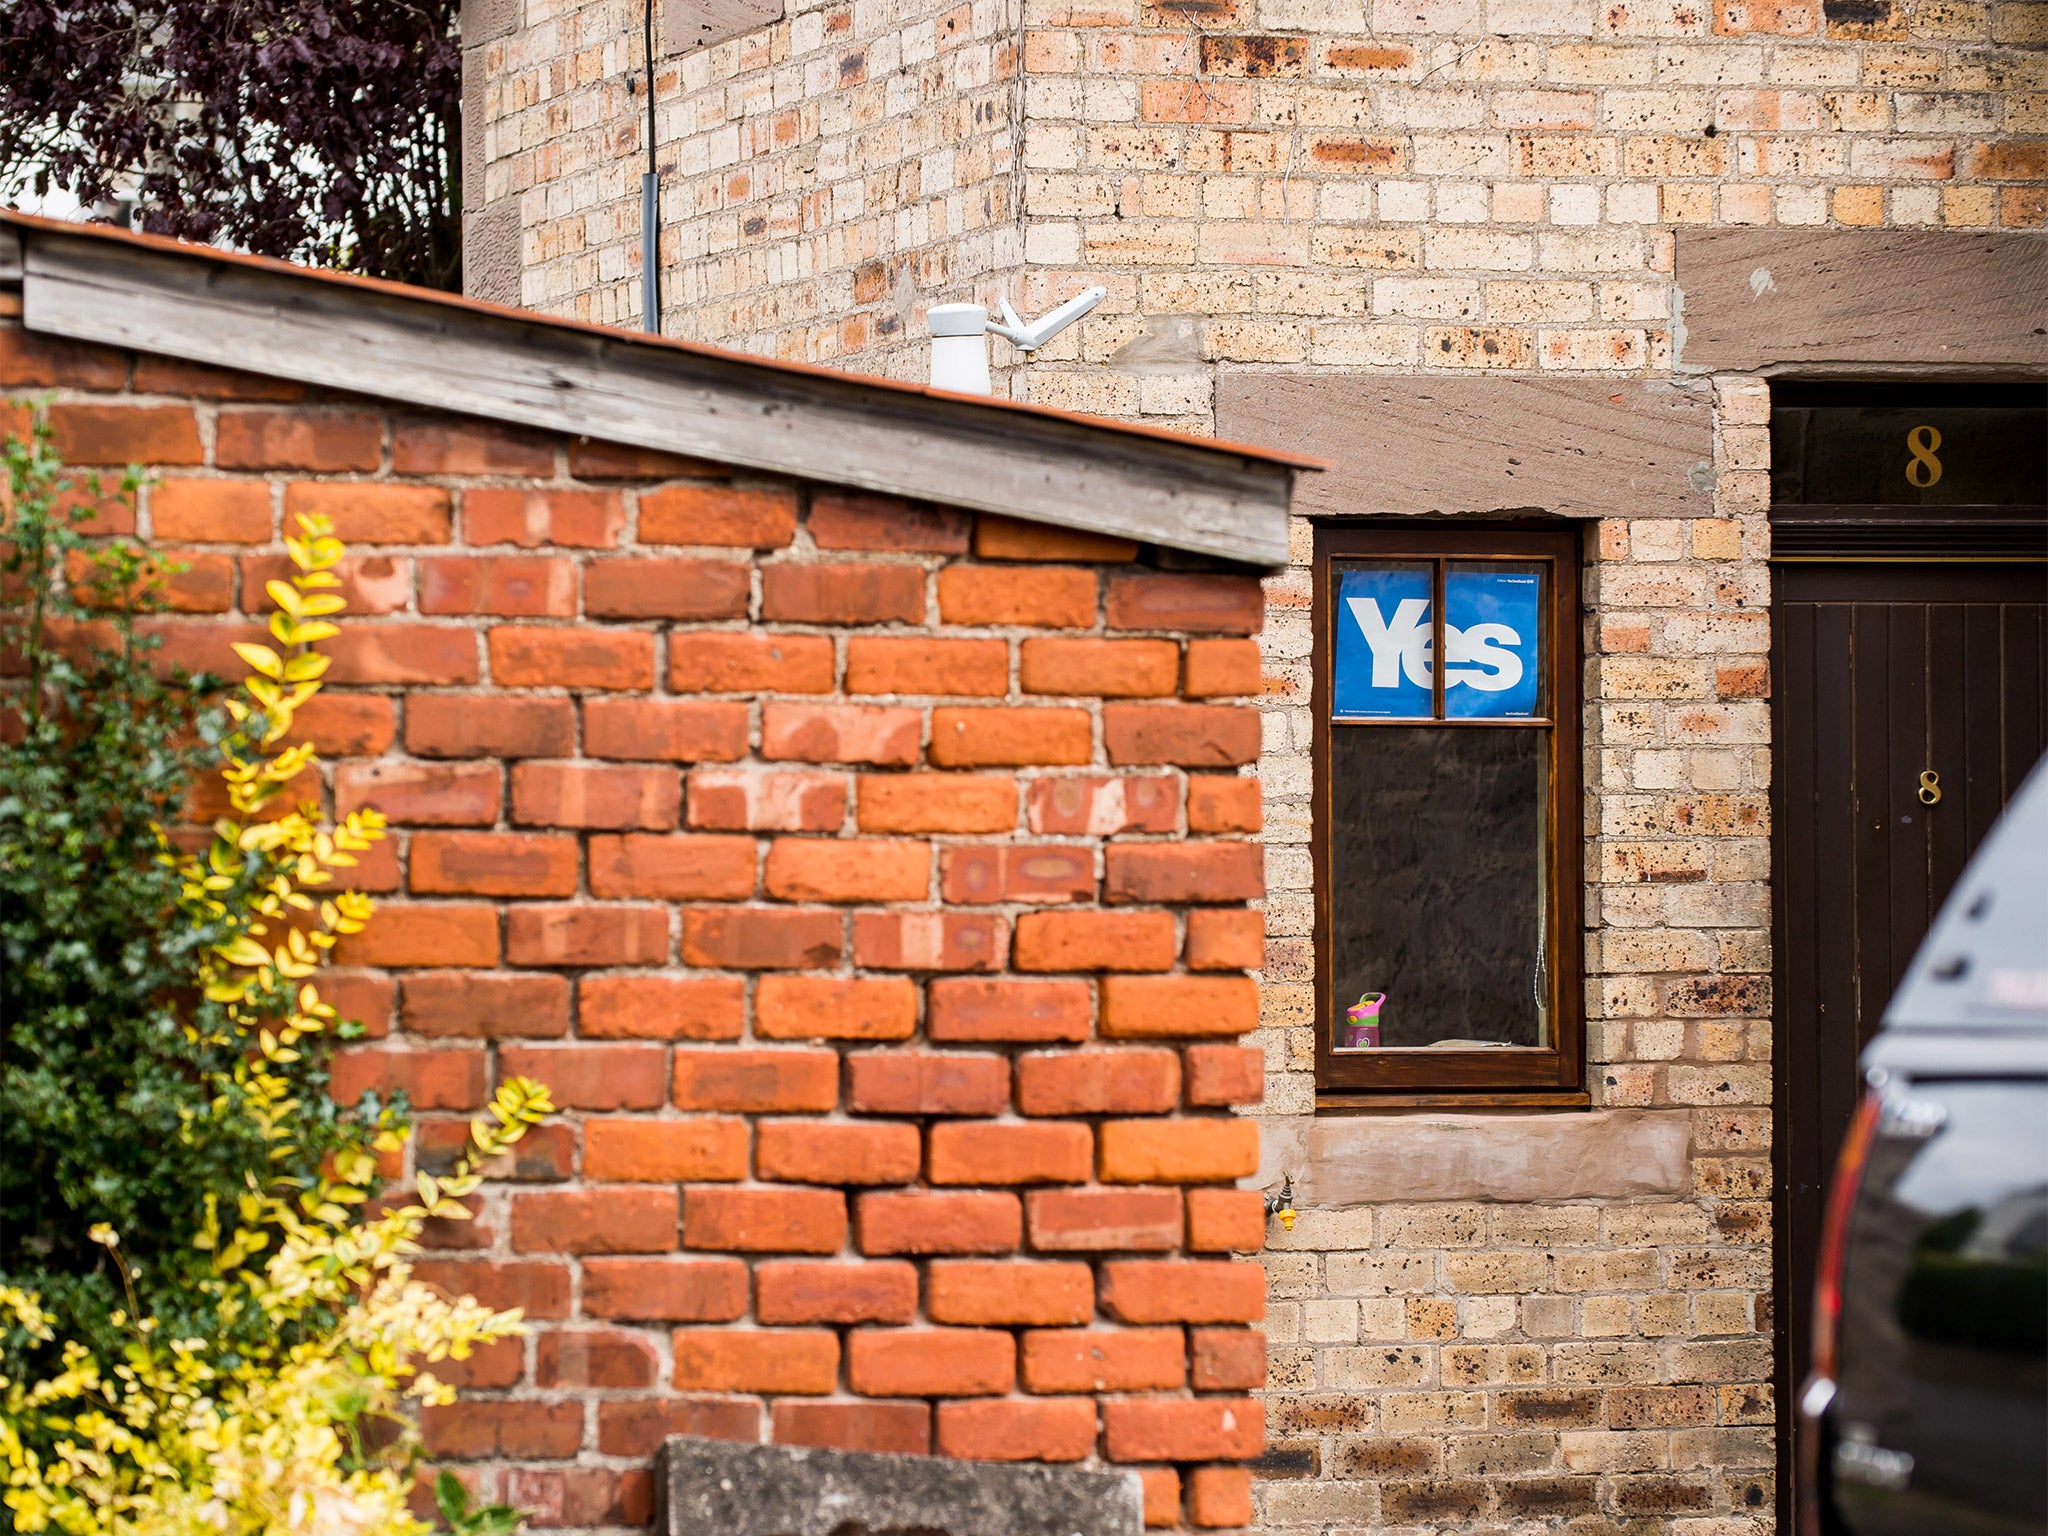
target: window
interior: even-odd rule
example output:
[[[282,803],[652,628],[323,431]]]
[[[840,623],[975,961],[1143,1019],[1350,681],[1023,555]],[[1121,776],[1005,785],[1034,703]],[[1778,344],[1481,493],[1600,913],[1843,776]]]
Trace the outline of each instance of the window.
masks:
[[[1399,1103],[1583,1103],[1580,866],[1577,529],[1506,529],[1422,523],[1319,528],[1316,549],[1315,815],[1318,1093],[1323,1108]]]

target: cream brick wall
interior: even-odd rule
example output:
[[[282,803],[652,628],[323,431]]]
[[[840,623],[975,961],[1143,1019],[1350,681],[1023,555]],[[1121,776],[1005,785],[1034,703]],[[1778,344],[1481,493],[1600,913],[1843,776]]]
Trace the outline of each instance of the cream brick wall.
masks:
[[[1209,432],[1222,371],[1632,375],[1711,395],[1715,419],[1714,516],[1606,520],[1585,529],[1586,962],[1589,1075],[1597,1108],[1641,1108],[1685,1123],[1691,1175],[1682,1191],[1636,1200],[1465,1201],[1309,1211],[1269,1252],[1272,1450],[1256,1495],[1261,1529],[1304,1532],[1569,1531],[1575,1536],[1759,1536],[1773,1524],[1770,1241],[1768,395],[1761,381],[1685,373],[1672,272],[1674,230],[1687,226],[2039,228],[2048,215],[2048,4],[1963,0],[1007,0],[802,3],[783,23],[660,69],[667,328],[674,334],[901,377],[923,369],[922,308],[1006,291],[1030,312],[1098,282],[1110,298],[1020,374],[997,342],[1000,385],[1044,402]],[[490,63],[490,187],[521,200],[527,304],[606,320],[637,321],[637,8],[527,0],[528,22]],[[1296,524],[1293,564],[1267,581],[1265,787],[1267,1114],[1275,1128],[1313,1111],[1309,526]]]

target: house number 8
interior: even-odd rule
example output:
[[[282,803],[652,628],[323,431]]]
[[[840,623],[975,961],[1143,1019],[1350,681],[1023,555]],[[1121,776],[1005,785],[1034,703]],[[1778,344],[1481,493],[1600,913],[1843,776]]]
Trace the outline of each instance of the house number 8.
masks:
[[[1944,467],[1934,452],[1942,445],[1942,434],[1930,424],[1913,428],[1907,435],[1906,441],[1911,457],[1905,469],[1905,476],[1914,487],[1924,489],[1934,486],[1942,477]]]

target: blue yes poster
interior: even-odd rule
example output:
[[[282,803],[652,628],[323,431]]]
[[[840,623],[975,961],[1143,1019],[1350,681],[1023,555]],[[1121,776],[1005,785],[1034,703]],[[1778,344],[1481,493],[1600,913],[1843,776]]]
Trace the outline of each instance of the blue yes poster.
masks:
[[[1338,582],[1332,700],[1335,719],[1431,719],[1435,653],[1430,569],[1424,566],[1344,567]],[[1453,564],[1445,572],[1445,715],[1452,719],[1508,719],[1536,717],[1542,702],[1541,652],[1542,575],[1534,570]]]

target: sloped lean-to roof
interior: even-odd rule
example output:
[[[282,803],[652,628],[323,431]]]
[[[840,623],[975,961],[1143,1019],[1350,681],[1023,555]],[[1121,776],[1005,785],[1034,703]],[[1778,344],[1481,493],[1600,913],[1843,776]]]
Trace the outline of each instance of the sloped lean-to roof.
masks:
[[[0,284],[21,283],[24,323],[31,331],[151,352],[386,399],[1137,539],[1184,551],[1269,567],[1287,560],[1286,513],[1295,474],[1321,462],[1286,453],[1203,440],[1006,401],[964,396],[563,320],[409,287],[97,227],[59,223],[0,210]]]

